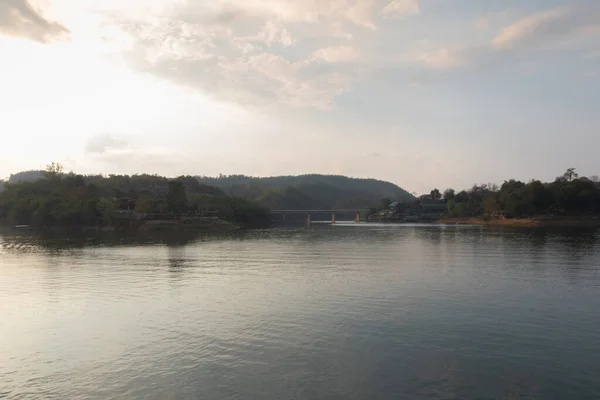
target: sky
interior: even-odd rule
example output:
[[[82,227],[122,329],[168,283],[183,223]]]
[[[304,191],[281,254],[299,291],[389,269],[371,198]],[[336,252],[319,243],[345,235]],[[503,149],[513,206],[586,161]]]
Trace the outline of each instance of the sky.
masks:
[[[413,193],[427,193],[433,188],[467,188],[476,183],[500,183],[509,178],[551,180],[573,166],[582,175],[600,175],[600,0],[16,0],[0,0],[0,179],[20,170],[40,169],[54,160],[79,173],[157,173],[165,176],[236,174],[261,176],[319,173],[378,178],[393,182]]]

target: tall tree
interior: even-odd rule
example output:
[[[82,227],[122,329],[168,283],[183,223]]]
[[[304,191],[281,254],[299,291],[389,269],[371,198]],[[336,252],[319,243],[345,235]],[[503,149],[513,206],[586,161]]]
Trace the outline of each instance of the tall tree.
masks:
[[[579,175],[575,172],[575,168],[568,168],[566,172],[560,177],[557,179],[564,180],[570,182],[579,177]]]
[[[430,192],[431,200],[434,201],[440,200],[442,197],[442,193],[441,195],[440,191],[436,188]]]
[[[449,188],[445,190],[443,194],[443,199],[446,201],[453,200],[455,197],[455,190],[451,188]]]
[[[55,162],[51,162],[53,163],[47,165],[45,171],[43,172],[43,176],[47,179],[56,179],[61,177],[64,171],[64,170],[63,166],[59,163]]]

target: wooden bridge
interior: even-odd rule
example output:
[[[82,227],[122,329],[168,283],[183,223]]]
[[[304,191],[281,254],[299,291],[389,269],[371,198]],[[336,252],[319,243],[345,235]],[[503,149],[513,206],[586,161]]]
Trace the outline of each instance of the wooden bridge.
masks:
[[[368,215],[369,209],[330,209],[318,210],[314,209],[312,210],[271,210],[269,214],[273,223],[289,223],[294,224],[305,223],[308,227],[313,223],[329,223],[334,224],[337,222],[348,221],[358,223],[362,220],[366,220]]]

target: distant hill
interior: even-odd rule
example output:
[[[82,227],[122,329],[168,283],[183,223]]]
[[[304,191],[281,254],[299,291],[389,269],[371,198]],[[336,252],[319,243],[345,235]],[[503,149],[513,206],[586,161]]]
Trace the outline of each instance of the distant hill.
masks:
[[[376,207],[383,198],[389,198],[393,200],[413,200],[414,196],[403,189],[392,183],[373,179],[363,179],[334,175],[322,175],[312,174],[310,175],[269,177],[265,178],[258,178],[241,175],[223,176],[218,178],[198,177],[199,181],[204,184],[218,187],[228,194],[258,201],[262,205],[271,209],[275,209],[362,208]]]
[[[5,184],[4,180],[0,180],[0,191],[1,193],[4,189],[4,184]]]
[[[351,178],[343,176],[310,174],[297,176],[281,176],[260,178],[238,175],[215,177],[181,177],[187,189],[197,193],[219,190],[230,196],[239,197],[254,201],[270,209],[333,209],[378,207],[383,198],[399,201],[409,201],[415,198],[406,191],[393,183],[374,179]],[[117,197],[127,196],[134,197],[142,193],[166,192],[169,178],[143,174],[130,176],[111,175],[111,180],[100,176],[84,176],[85,181],[112,192]],[[12,174],[6,182],[14,183],[35,181],[43,177],[43,171],[30,170]],[[0,182],[0,192],[3,187]]]

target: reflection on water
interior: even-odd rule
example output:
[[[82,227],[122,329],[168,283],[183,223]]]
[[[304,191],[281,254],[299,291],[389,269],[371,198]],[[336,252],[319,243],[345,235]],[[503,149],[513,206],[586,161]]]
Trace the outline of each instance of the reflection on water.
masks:
[[[200,398],[249,399],[396,398],[419,399],[475,398],[600,399],[600,378],[597,373],[600,356],[600,247],[596,231],[510,230],[476,226],[389,225],[363,224],[240,233],[226,236],[119,236],[43,237],[31,235],[0,236],[0,397],[53,399],[78,398]]]

